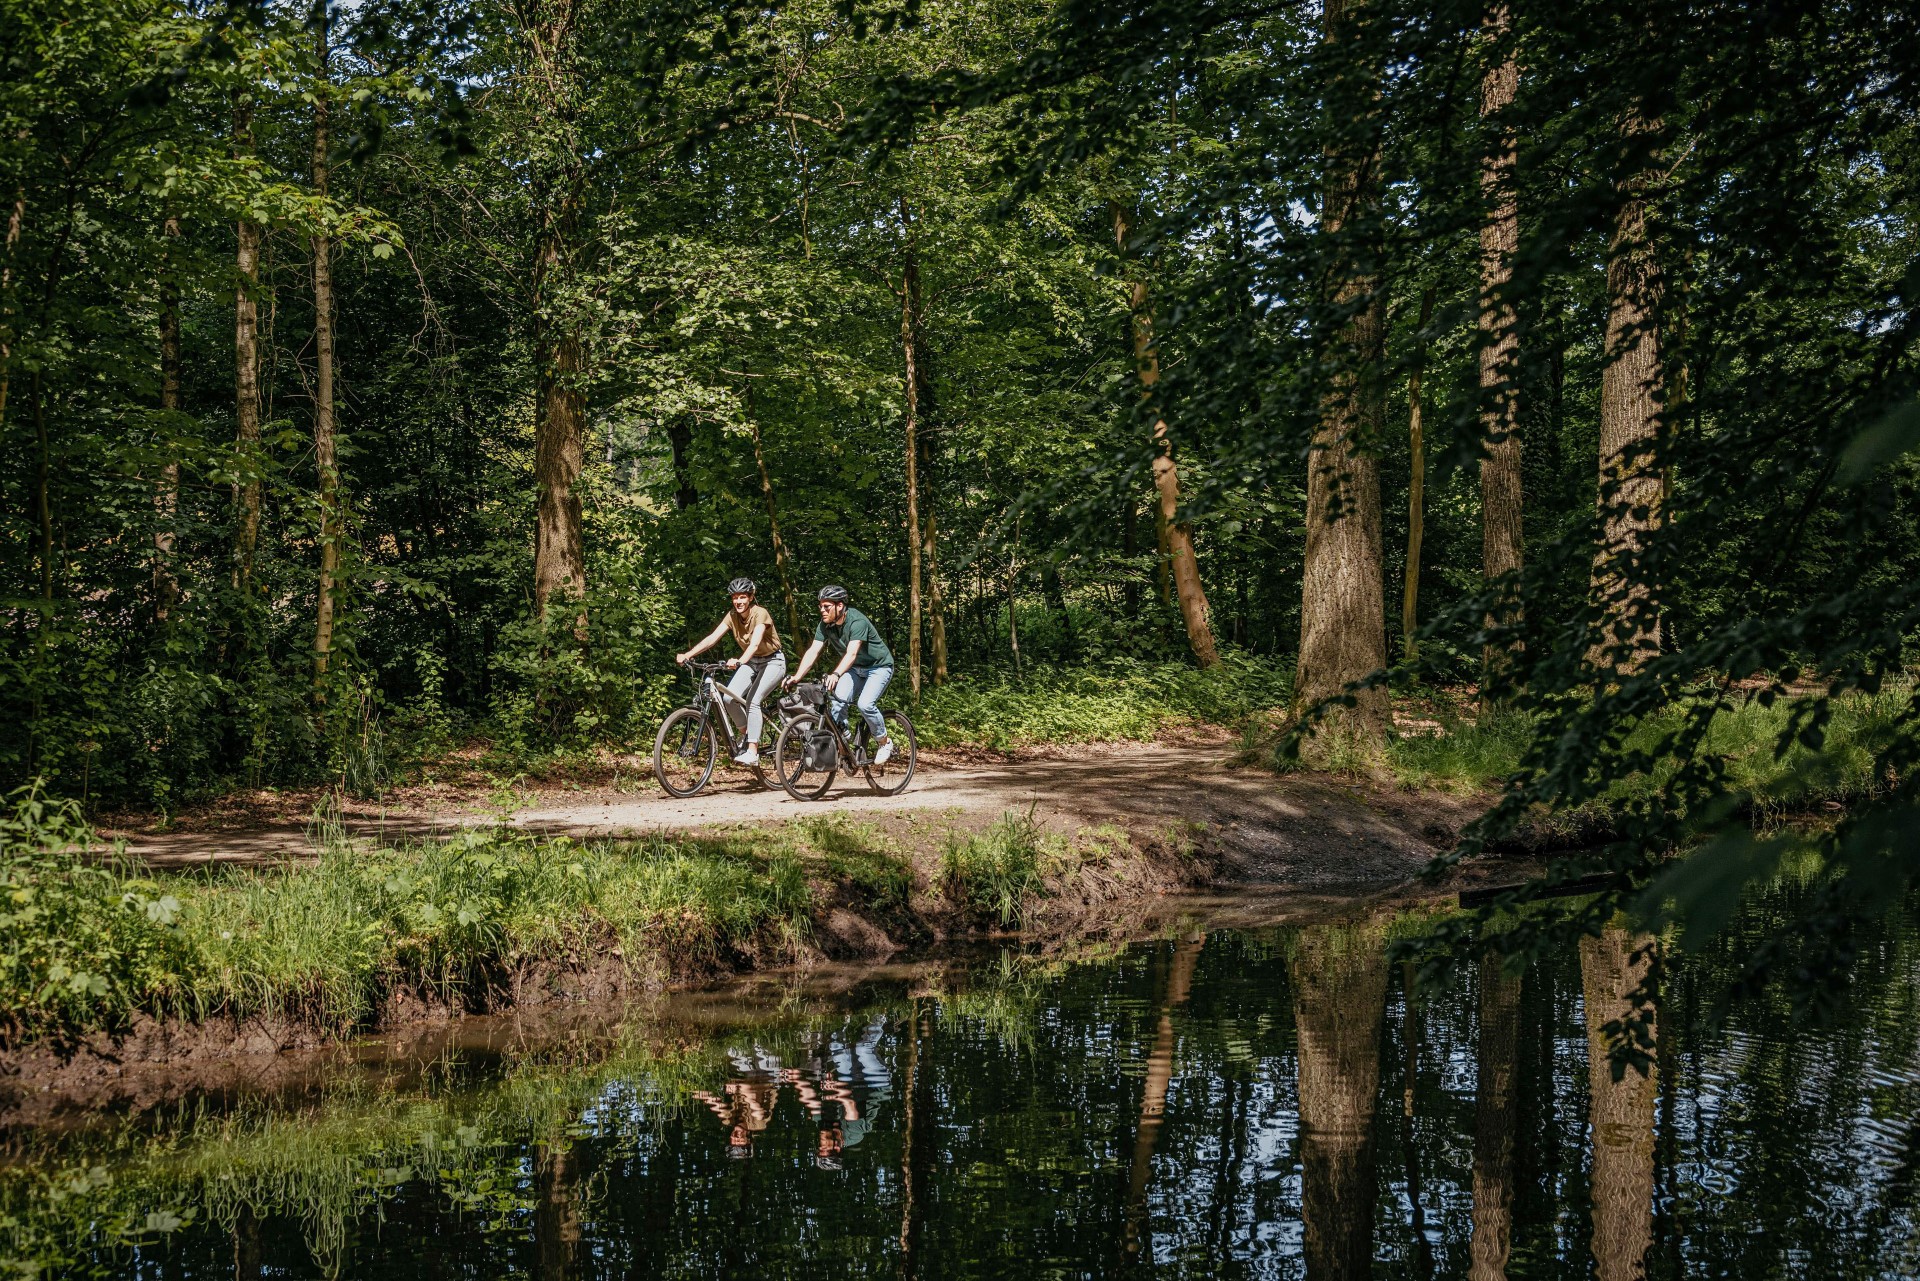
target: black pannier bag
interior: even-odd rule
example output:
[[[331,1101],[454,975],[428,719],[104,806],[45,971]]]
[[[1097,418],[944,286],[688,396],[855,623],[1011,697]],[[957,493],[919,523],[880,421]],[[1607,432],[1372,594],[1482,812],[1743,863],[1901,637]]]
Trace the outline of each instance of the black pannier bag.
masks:
[[[823,685],[812,681],[801,683],[779,700],[778,707],[782,714],[789,718],[804,714],[825,715],[827,695]]]
[[[830,725],[823,721],[816,730],[808,734],[805,757],[807,770],[822,771],[836,767],[838,760],[838,750],[834,734]]]

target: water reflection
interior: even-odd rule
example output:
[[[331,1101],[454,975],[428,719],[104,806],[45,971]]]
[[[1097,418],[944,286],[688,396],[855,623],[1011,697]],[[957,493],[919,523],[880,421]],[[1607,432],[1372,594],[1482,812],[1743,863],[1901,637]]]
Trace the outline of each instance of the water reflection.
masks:
[[[1645,1053],[1658,1054],[1652,1010],[1638,1010],[1631,999],[1650,976],[1652,940],[1610,925],[1599,937],[1582,939],[1580,952],[1588,1049],[1590,1089],[1592,1245],[1599,1281],[1636,1281],[1645,1276],[1645,1260],[1652,1243],[1655,1097],[1658,1083],[1651,1062],[1629,1061],[1615,1054],[1615,1042],[1627,1038]]]
[[[1380,1085],[1380,1036],[1385,1014],[1388,967],[1382,922],[1370,921],[1354,925],[1322,925],[1299,931],[1288,968],[1294,987],[1305,1266],[1308,1281],[1343,1281],[1372,1275],[1375,1195],[1374,1113]]]
[[[1664,958],[1658,1024],[1646,1027],[1652,1071],[1613,1071],[1608,1027],[1625,1022],[1652,963],[1648,941],[1615,929],[1516,975],[1487,960],[1416,999],[1386,944],[1400,922],[1378,914],[1289,928],[1175,932],[1170,938],[1079,963],[1039,958],[921,970],[775,1006],[689,1001],[566,1041],[450,1052],[407,1070],[341,1071],[322,1086],[283,1095],[193,1098],[138,1118],[6,1135],[0,1188],[0,1275],[34,1265],[48,1276],[478,1278],[815,1276],[923,1278],[1140,1275],[1302,1278],[1712,1275],[1871,1278],[1914,1274],[1920,1186],[1920,966],[1908,917],[1862,943],[1863,971],[1839,1027],[1792,1031],[1767,993],[1742,993],[1716,958]],[[1722,1028],[1698,1016],[1723,1000],[1732,1012]]]

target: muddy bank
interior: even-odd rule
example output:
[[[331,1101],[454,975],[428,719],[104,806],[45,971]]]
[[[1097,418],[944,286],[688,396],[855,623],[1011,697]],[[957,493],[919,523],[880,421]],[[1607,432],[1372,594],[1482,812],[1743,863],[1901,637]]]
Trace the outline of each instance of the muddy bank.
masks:
[[[0,1124],[33,1114],[36,1097],[89,1100],[86,1106],[143,1105],[178,1092],[274,1077],[284,1064],[336,1051],[362,1037],[414,1040],[465,1020],[587,1008],[615,1008],[755,971],[795,975],[1020,934],[1042,942],[1114,930],[1145,918],[1141,904],[1214,879],[1223,871],[1218,859],[1179,832],[1081,828],[1065,833],[1017,816],[986,822],[953,815],[937,822],[918,815],[862,824],[820,823],[805,829],[817,857],[808,859],[804,917],[769,918],[751,933],[721,941],[668,921],[637,943],[607,927],[578,930],[560,951],[532,955],[479,948],[436,983],[387,975],[370,1013],[346,1026],[298,1012],[185,1020],[138,1010],[116,1030],[0,1048]],[[705,833],[715,846],[769,834]],[[291,868],[276,874],[292,878],[319,875],[315,869]]]

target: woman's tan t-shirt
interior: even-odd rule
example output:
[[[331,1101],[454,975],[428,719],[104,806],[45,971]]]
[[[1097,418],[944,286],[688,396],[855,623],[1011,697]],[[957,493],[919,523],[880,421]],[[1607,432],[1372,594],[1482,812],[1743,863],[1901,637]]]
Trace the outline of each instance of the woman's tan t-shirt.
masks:
[[[725,619],[735,642],[743,650],[743,657],[756,660],[770,657],[781,651],[781,642],[770,614],[764,607],[754,604],[743,618],[736,610],[728,609]],[[745,654],[745,647],[756,625],[764,625],[766,630],[759,648],[752,654]]]

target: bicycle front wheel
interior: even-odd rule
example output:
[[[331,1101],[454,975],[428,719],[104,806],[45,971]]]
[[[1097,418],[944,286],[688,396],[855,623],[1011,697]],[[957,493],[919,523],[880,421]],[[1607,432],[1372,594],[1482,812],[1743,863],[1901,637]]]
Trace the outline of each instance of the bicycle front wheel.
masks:
[[[663,723],[657,735],[653,755],[654,772],[663,789],[675,797],[690,797],[702,789],[710,778],[716,760],[716,741],[710,721],[692,707],[683,707],[672,712]]]
[[[892,756],[883,766],[870,763],[865,767],[866,777],[872,789],[884,795],[896,795],[903,791],[912,779],[917,761],[916,739],[913,725],[905,713],[895,709],[882,711],[890,741],[894,749]]]
[[[817,800],[826,794],[837,773],[839,750],[833,728],[823,717],[799,715],[782,729],[775,748],[775,776],[783,788],[797,801]]]

